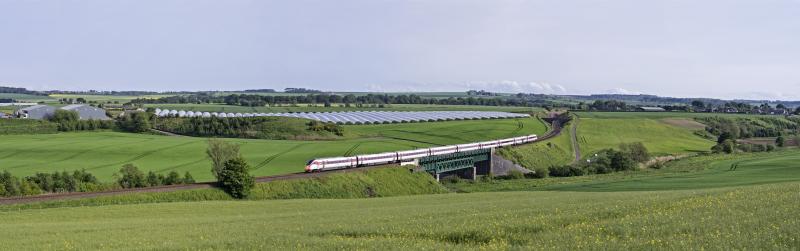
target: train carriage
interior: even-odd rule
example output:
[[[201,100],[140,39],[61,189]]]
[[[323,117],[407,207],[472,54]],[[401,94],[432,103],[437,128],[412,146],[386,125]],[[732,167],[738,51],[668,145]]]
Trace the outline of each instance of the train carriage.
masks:
[[[366,166],[379,165],[411,160],[432,156],[442,155],[484,149],[523,144],[538,140],[537,135],[524,136],[491,141],[437,147],[404,151],[381,153],[376,154],[360,155],[352,157],[340,157],[316,159],[309,161],[305,167],[306,172],[332,170],[362,166]]]

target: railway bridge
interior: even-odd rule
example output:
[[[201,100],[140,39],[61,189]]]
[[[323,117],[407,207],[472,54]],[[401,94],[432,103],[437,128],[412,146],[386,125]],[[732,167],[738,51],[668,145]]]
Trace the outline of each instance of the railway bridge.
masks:
[[[470,179],[474,179],[479,175],[489,175],[492,171],[492,161],[493,149],[480,149],[471,151],[425,157],[421,158],[417,160],[417,171],[424,171],[429,173],[435,177],[438,181],[442,178],[449,176],[456,175],[462,178]]]

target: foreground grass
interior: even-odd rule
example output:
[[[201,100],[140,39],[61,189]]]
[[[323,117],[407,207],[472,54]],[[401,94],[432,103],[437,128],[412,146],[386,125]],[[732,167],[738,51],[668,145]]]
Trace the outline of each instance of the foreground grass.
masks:
[[[105,206],[26,210],[1,212],[0,245],[9,250],[36,249],[314,249],[320,250],[341,249],[539,249],[553,250],[598,249],[621,250],[667,249],[798,249],[800,242],[796,234],[800,229],[800,208],[796,204],[800,196],[800,182],[735,188],[678,191],[597,193],[591,192],[513,192],[433,195],[351,200],[220,201]]]
[[[0,135],[0,170],[7,170],[18,176],[26,176],[39,172],[68,171],[85,169],[104,181],[113,181],[112,175],[124,164],[133,163],[143,170],[164,174],[174,171],[181,173],[190,172],[199,182],[213,179],[210,171],[210,161],[205,157],[206,139],[202,138],[161,136],[111,132],[80,132],[43,135]],[[252,174],[258,176],[302,172],[307,161],[314,158],[384,152],[429,147],[435,144],[451,144],[493,139],[511,136],[543,133],[546,129],[536,118],[522,119],[480,120],[361,126],[347,127],[348,138],[341,140],[323,141],[266,140],[227,139],[241,145],[241,151],[244,157],[253,167]]]

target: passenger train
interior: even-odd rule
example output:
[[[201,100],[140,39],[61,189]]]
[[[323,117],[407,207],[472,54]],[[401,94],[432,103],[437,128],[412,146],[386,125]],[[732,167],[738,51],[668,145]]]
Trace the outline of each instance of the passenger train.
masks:
[[[410,161],[424,157],[442,155],[484,149],[488,149],[512,145],[517,145],[532,142],[538,140],[537,134],[491,141],[454,145],[404,151],[353,156],[351,157],[336,157],[316,159],[310,160],[305,168],[306,172],[324,171],[331,170],[386,164],[406,161]]]

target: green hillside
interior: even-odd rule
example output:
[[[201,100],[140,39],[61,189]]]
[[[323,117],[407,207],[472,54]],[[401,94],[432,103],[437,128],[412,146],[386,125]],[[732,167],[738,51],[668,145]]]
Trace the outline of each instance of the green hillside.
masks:
[[[211,180],[210,163],[205,157],[206,139],[202,138],[150,135],[110,132],[82,132],[39,135],[0,135],[0,170],[8,170],[19,177],[39,172],[85,169],[105,181],[112,181],[112,176],[123,164],[133,163],[146,172],[150,170],[165,174],[173,170],[182,173],[189,171],[199,181]],[[240,144],[243,156],[253,166],[252,175],[261,176],[288,173],[301,172],[306,162],[313,158],[383,152],[493,139],[511,136],[544,133],[545,127],[536,119],[481,120],[362,126],[347,126],[345,130],[349,136],[342,140],[320,141],[269,140],[228,139]]]
[[[578,127],[577,135],[583,157],[606,148],[617,148],[620,143],[641,142],[655,155],[664,155],[703,152],[708,151],[715,143],[695,135],[691,130],[669,125],[658,120],[637,118],[611,119],[581,118]]]

